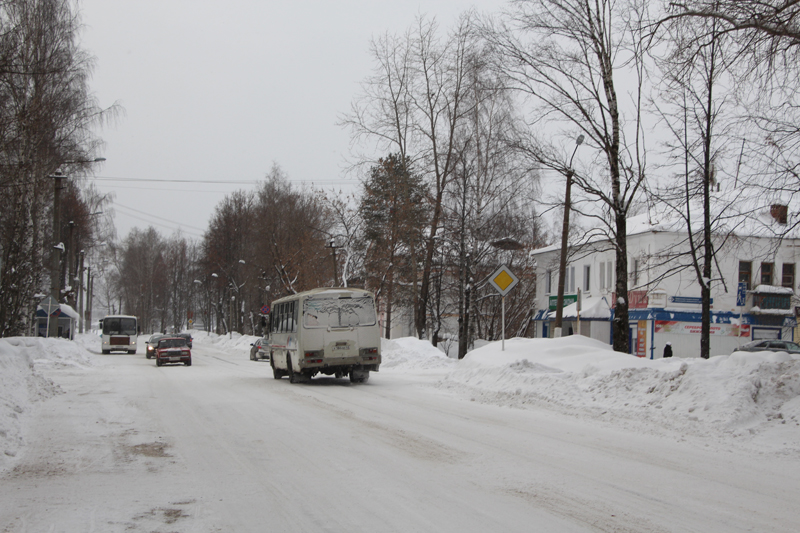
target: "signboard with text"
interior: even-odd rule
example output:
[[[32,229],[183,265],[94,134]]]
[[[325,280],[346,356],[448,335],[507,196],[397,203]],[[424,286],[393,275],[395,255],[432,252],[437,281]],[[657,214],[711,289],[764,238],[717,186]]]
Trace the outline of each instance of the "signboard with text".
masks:
[[[702,323],[675,321],[655,320],[655,333],[701,334]],[[741,325],[735,324],[710,324],[710,335],[750,337],[750,324]]]
[[[565,294],[563,303],[564,307],[566,307],[576,302],[577,302],[577,294]],[[549,310],[553,311],[557,309],[557,295],[550,295],[548,301]]]

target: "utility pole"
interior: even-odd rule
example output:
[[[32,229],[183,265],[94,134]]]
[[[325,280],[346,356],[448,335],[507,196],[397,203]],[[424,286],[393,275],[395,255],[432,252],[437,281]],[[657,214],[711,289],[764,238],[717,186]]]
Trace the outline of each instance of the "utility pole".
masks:
[[[85,320],[84,311],[84,278],[83,274],[84,272],[84,264],[85,254],[84,250],[80,250],[80,257],[79,275],[78,292],[78,309],[80,326],[79,327],[79,332],[84,334],[84,324]]]
[[[60,304],[60,266],[61,252],[63,252],[63,243],[61,243],[60,227],[61,205],[61,182],[64,176],[60,171],[56,171],[51,177],[54,181],[53,227],[52,232],[53,245],[51,249],[50,295]],[[58,333],[58,319],[49,321],[48,337],[57,337]]]
[[[333,270],[334,274],[334,278],[333,286],[336,287],[338,282],[338,278],[336,254],[336,250],[338,247],[334,245],[334,239],[331,239],[328,246],[332,250]]]
[[[86,315],[85,320],[88,325],[87,331],[91,331],[92,315],[93,284],[94,279],[93,279],[90,265],[87,270],[87,283],[86,306]]]
[[[584,139],[584,135],[579,135],[576,141],[576,145],[569,162],[566,172],[566,187],[564,205],[564,209],[560,258],[559,267],[559,274],[556,315],[554,329],[554,337],[561,337],[562,333],[565,281],[568,244],[569,224],[569,216],[571,208],[571,192],[572,178],[574,174],[572,164],[574,157],[579,145],[583,143]]]

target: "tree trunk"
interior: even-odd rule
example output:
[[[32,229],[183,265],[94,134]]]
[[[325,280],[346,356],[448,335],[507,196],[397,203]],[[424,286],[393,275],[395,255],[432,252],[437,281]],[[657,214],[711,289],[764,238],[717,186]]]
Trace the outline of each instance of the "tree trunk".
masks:
[[[612,327],[613,347],[616,352],[629,353],[629,332],[628,273],[627,247],[626,234],[627,228],[625,215],[618,211],[616,217],[616,227],[618,238],[616,249],[616,263],[615,267],[616,275],[616,295],[614,321]]]

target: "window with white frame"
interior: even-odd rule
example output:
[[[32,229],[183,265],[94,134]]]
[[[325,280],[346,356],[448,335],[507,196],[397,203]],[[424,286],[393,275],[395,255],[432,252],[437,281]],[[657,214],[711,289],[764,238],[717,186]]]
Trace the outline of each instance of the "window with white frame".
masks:
[[[584,265],[584,279],[583,290],[588,293],[591,289],[591,265]]]
[[[546,270],[545,275],[545,293],[548,294],[552,293],[552,271],[550,270]]]
[[[630,273],[630,280],[633,286],[638,285],[639,281],[639,260],[634,257],[633,262],[633,267]]]
[[[569,272],[569,276],[565,279],[569,280],[569,292],[571,293],[575,293],[575,267],[574,266],[568,268]]]
[[[599,288],[602,290],[607,288],[606,281],[606,262],[599,262]]]

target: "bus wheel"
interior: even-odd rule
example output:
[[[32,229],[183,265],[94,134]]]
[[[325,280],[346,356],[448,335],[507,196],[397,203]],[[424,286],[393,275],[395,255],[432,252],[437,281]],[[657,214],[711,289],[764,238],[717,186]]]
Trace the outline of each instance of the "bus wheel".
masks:
[[[290,383],[298,383],[299,381],[298,377],[293,370],[293,369],[291,361],[291,356],[287,356],[287,375],[288,373]]]
[[[128,354],[136,354],[136,350],[135,349],[133,350],[128,350]]]
[[[271,361],[270,364],[272,368],[273,374],[273,378],[276,379],[281,379],[283,374],[280,370],[275,367],[274,362],[275,361]]]
[[[103,349],[102,352],[102,354],[110,354],[110,350]]]

